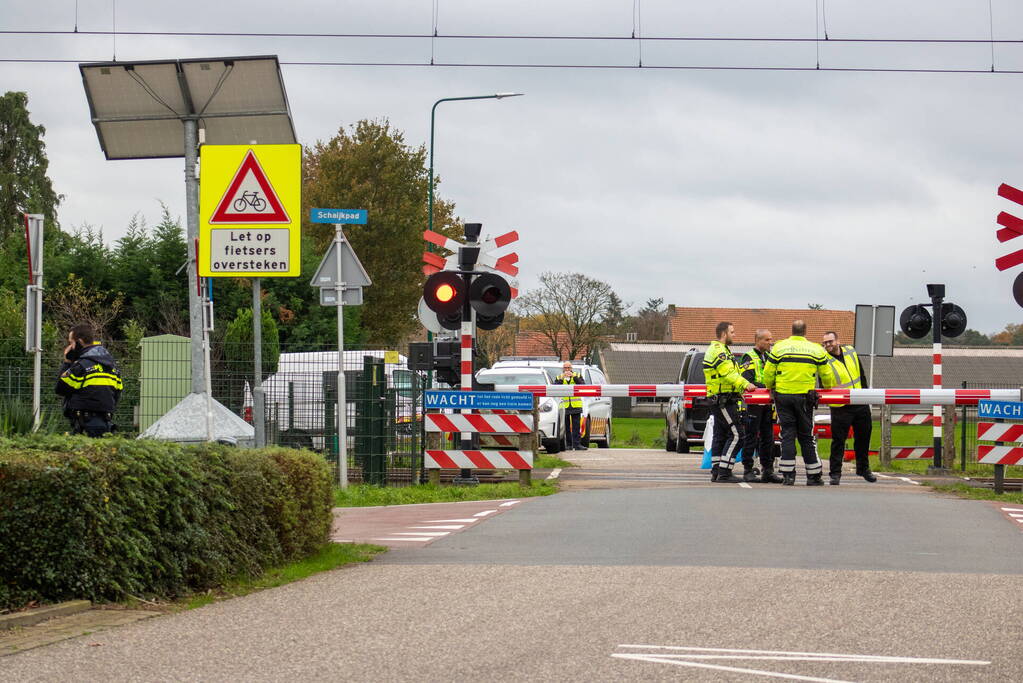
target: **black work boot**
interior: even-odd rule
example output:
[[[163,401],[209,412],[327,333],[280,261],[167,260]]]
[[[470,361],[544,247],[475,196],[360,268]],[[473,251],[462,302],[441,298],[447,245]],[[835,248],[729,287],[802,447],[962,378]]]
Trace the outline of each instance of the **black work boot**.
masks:
[[[840,485],[841,473],[839,472],[833,472],[829,474],[830,480],[829,484],[835,486]]]
[[[738,477],[734,476],[734,475],[731,469],[719,468],[718,474],[716,479],[717,483],[735,483],[739,481]]]
[[[743,479],[744,482],[755,482],[757,479],[757,472],[752,466],[744,468]]]
[[[806,486],[823,486],[822,473],[817,473],[815,474],[807,475]]]
[[[717,482],[719,475],[719,466],[715,464],[712,468],[711,475],[711,482]]]
[[[785,472],[782,474],[783,480],[783,485],[791,486],[795,484],[795,472]]]
[[[858,475],[862,477],[869,483],[873,483],[877,481],[877,477],[872,472],[869,468],[868,468],[858,472]]]
[[[763,483],[783,483],[783,477],[773,472],[773,468],[768,466],[764,466],[762,475],[760,481]]]

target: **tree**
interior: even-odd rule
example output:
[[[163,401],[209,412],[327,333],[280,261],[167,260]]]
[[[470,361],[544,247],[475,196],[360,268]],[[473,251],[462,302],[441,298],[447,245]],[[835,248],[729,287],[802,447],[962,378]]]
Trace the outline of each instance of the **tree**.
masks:
[[[526,293],[517,300],[516,307],[524,315],[529,317],[528,324],[522,326],[540,332],[549,342],[553,353],[564,359],[575,359],[583,352],[588,353],[597,346],[606,330],[606,323],[613,311],[612,289],[609,284],[578,273],[557,273],[545,272],[540,277],[540,286]]]
[[[808,303],[806,307],[810,310],[823,310],[824,308],[823,304],[817,303]]]
[[[663,298],[647,299],[644,306],[634,318],[633,326],[639,340],[662,341],[668,336],[669,319],[666,307],[662,309],[664,302]]]
[[[47,175],[48,163],[43,140],[45,127],[32,124],[27,106],[28,98],[26,93],[10,91],[0,97],[0,240],[18,231],[21,213],[41,213],[48,221],[56,221],[56,209],[62,198],[54,192],[51,182]]]
[[[479,330],[477,334],[477,348],[480,358],[480,367],[489,367],[503,356],[512,355],[515,347],[515,341],[519,330],[520,320],[512,311],[505,311],[504,324],[493,330]]]
[[[329,142],[319,142],[305,154],[303,200],[309,206],[361,208],[368,210],[368,224],[346,226],[345,234],[374,284],[364,291],[364,309],[373,313],[363,316],[362,325],[366,344],[388,346],[400,343],[418,328],[416,312],[421,292],[421,256],[424,249],[422,233],[427,224],[427,202],[429,179],[424,146],[413,148],[406,144],[403,133],[391,128],[389,122],[362,120],[346,131],[343,127]],[[333,225],[307,224],[306,231],[322,255],[334,234]],[[435,199],[435,229],[442,232],[454,229],[453,205]]]

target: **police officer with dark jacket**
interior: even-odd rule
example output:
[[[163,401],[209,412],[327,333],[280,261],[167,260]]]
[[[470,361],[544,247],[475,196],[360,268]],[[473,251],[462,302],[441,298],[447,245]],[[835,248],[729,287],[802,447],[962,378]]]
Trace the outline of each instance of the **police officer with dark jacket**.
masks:
[[[759,457],[761,468],[760,481],[764,483],[782,483],[783,478],[774,472],[774,433],[773,404],[749,405],[746,412],[742,457],[744,468],[744,481],[755,481],[754,466],[754,454]],[[765,329],[758,329],[755,333],[754,348],[744,354],[740,366],[742,377],[757,387],[764,388],[763,371],[773,340],[771,332]]]
[[[64,414],[70,421],[73,434],[83,433],[91,437],[99,437],[114,430],[113,415],[123,389],[123,384],[112,355],[95,338],[95,332],[90,324],[78,324],[71,329],[68,338],[69,344],[64,351],[64,358],[55,387],[55,392],[64,398]]]
[[[741,417],[744,409],[742,392],[755,388],[753,384],[742,377],[729,346],[733,342],[734,324],[723,320],[716,326],[715,333],[717,338],[710,343],[704,357],[703,364],[707,397],[710,401],[713,420],[713,434],[711,447],[712,465],[711,481],[725,483],[738,481],[732,472],[735,456],[743,442]]]

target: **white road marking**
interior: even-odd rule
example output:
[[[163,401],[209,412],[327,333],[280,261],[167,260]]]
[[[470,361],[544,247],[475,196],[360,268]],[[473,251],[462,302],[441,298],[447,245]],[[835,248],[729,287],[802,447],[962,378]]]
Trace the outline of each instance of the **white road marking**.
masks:
[[[391,542],[398,541],[425,542],[429,541],[434,539],[421,537],[417,538],[405,538],[401,537],[397,538],[391,537],[384,537],[380,538],[374,538],[370,540],[377,541]]]
[[[1023,508],[1003,507],[1000,509],[1007,512],[1016,512],[1023,513]]]
[[[495,514],[498,510],[484,510],[486,511],[482,511],[475,514],[474,517],[484,517],[491,514]]]
[[[1013,518],[1023,518],[1023,513],[1008,513],[1009,516]]]
[[[520,503],[522,501],[516,500],[507,502],[499,504],[499,507],[510,507]]]
[[[826,653],[815,653],[733,649],[623,644],[618,647],[650,649],[656,652],[628,654],[612,653],[611,657],[625,659],[741,673],[793,680],[814,681],[825,683],[848,683],[839,679],[820,678],[786,673],[717,665],[695,660],[723,659],[828,662],[839,662],[916,664],[989,665],[990,661],[978,660],[962,660]]]
[[[407,527],[413,529],[422,529],[445,530],[457,530],[461,529],[465,527],[465,525],[432,525],[428,526],[413,526]]]
[[[420,537],[424,537],[428,538],[433,537],[442,537],[450,534],[452,532],[445,531],[443,532],[394,532],[393,535],[399,536]]]
[[[716,648],[638,644],[619,644],[620,648],[643,648],[655,650],[669,650],[688,653],[712,653],[746,655],[777,655],[791,657],[807,657],[853,659],[867,661],[879,661],[899,663],[955,664],[974,665],[989,665],[991,661],[981,660],[964,660],[910,657],[840,653],[807,652],[720,648]]]
[[[908,477],[902,477],[887,475],[880,473],[875,473],[877,477],[880,477],[888,479],[897,479],[901,481],[915,485],[921,485],[920,483],[915,481]]]
[[[545,479],[550,480],[558,478],[561,472],[561,468],[555,468]]]
[[[744,488],[751,489],[753,488],[749,483],[743,482],[739,482],[739,486]]]
[[[457,519],[449,519],[427,520],[423,520],[423,523],[474,523],[480,520],[476,518],[459,518]]]
[[[333,539],[331,540],[335,543],[355,543],[355,541],[350,539]]]

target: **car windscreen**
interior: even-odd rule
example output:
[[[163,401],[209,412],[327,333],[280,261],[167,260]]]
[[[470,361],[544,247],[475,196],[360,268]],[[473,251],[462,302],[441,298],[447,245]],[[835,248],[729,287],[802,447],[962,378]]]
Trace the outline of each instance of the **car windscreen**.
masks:
[[[501,385],[537,385],[550,383],[546,380],[546,375],[540,371],[518,371],[510,369],[481,371],[476,378],[482,383]]]

